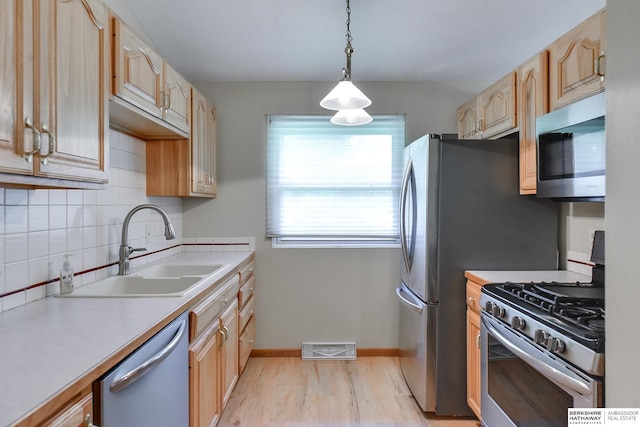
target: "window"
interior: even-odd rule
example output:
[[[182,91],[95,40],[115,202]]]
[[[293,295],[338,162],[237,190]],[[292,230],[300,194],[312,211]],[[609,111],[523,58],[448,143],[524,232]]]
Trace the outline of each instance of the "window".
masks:
[[[267,237],[272,237],[274,246],[341,247],[398,246],[399,196],[403,151],[405,138],[404,115],[378,115],[368,125],[348,127],[333,125],[326,116],[275,115],[267,117]]]

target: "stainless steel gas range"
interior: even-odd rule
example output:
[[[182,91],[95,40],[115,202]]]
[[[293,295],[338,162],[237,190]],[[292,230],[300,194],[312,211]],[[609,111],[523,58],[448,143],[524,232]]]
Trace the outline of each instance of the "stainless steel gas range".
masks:
[[[482,359],[481,363],[482,391],[481,401],[483,426],[492,427],[515,426],[567,426],[568,408],[604,407],[605,312],[604,301],[604,236],[598,234],[592,254],[592,261],[596,262],[592,281],[588,283],[508,283],[484,285],[481,296],[481,319]]]

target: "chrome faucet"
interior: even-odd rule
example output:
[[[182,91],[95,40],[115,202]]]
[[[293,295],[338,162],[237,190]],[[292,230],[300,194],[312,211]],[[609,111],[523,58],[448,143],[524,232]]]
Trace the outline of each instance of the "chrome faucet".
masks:
[[[175,238],[175,231],[166,212],[156,205],[148,204],[144,204],[135,207],[127,214],[124,220],[122,230],[121,243],[119,251],[119,268],[118,275],[130,275],[130,261],[129,256],[136,251],[146,251],[146,248],[133,248],[128,245],[128,230],[131,217],[137,212],[143,209],[149,209],[154,210],[162,216],[165,226],[165,236],[166,240],[171,240]]]

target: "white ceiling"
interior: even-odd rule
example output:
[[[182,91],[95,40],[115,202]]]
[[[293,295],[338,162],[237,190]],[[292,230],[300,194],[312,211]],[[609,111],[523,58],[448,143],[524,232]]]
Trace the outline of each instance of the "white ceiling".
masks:
[[[497,80],[605,5],[607,0],[351,0],[351,29],[353,40],[352,75],[353,81]],[[345,62],[346,0],[124,0],[163,56],[191,81],[339,81]]]

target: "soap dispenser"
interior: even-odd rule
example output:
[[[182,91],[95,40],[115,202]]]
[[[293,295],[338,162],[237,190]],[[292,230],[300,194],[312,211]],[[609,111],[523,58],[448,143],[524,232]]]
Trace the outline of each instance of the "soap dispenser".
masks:
[[[71,268],[69,260],[70,254],[66,254],[60,274],[60,295],[65,295],[70,294],[73,290],[73,282],[74,270]]]

